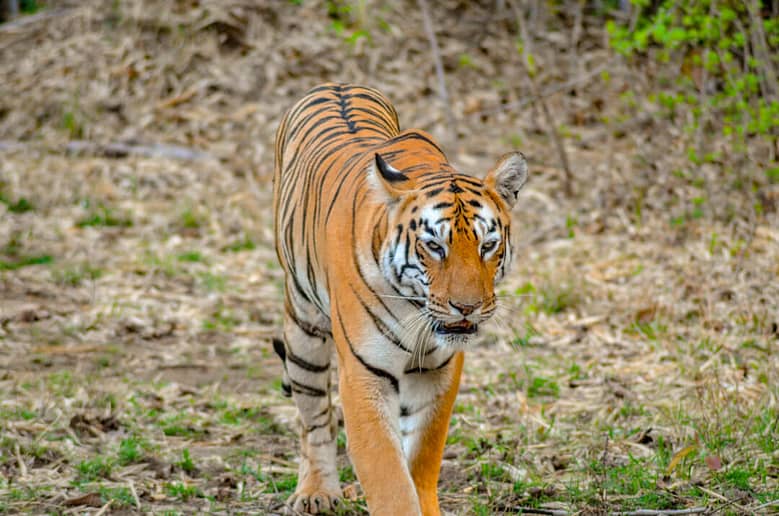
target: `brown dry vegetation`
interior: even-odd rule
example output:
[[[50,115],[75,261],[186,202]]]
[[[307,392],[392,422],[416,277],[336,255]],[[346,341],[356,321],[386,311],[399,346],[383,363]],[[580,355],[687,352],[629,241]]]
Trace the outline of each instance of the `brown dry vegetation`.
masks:
[[[311,86],[330,79],[376,85],[396,103],[403,127],[426,128],[440,139],[459,170],[481,175],[500,154],[518,146],[531,160],[531,178],[516,212],[519,258],[503,290],[506,309],[467,358],[440,483],[442,507],[453,514],[517,513],[521,507],[580,513],[698,507],[725,513],[771,512],[779,495],[779,226],[777,219],[778,188],[757,174],[771,149],[755,141],[740,160],[691,166],[685,155],[685,132],[632,93],[652,89],[654,70],[626,66],[606,46],[600,13],[552,12],[539,2],[526,15],[501,2],[436,1],[431,6],[459,136],[455,141],[448,130],[423,25],[416,2],[354,2],[349,16],[327,15],[328,2],[178,1],[51,2],[41,13],[0,27],[0,424],[0,512],[281,512],[296,479],[294,406],[278,392],[280,368],[268,340],[279,332],[282,276],[273,251],[270,203],[273,134],[282,111]],[[532,97],[515,43],[517,13],[525,16],[538,73],[535,77],[566,146],[573,176],[573,196],[563,195],[565,178],[543,114]],[[359,493],[341,445],[342,480],[352,493]],[[735,188],[733,179],[748,180],[749,188]],[[359,497],[346,512],[365,507]]]

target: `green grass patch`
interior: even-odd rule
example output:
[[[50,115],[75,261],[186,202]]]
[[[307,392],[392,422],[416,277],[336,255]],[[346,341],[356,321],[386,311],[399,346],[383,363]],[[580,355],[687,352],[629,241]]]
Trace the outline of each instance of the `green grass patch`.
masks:
[[[119,464],[126,465],[138,462],[144,457],[144,451],[147,447],[147,444],[142,439],[132,436],[122,440],[117,453]]]
[[[267,481],[268,483],[265,490],[266,493],[280,493],[287,496],[293,493],[297,485],[297,475],[293,474],[288,474],[286,475],[282,475],[276,476],[272,475],[268,476]]]
[[[9,212],[18,214],[25,213],[30,211],[34,211],[35,207],[30,201],[23,197],[15,201],[13,201],[0,193],[0,202],[6,205]]]
[[[183,262],[204,262],[205,260],[203,256],[200,252],[196,251],[188,251],[177,255],[177,260]]]
[[[166,256],[162,257],[151,251],[145,251],[142,261],[145,266],[151,268],[156,271],[160,271],[161,273],[169,278],[173,278],[183,273],[176,261],[173,256]]]
[[[169,436],[193,438],[201,437],[206,434],[205,430],[183,425],[181,424],[174,423],[163,426],[162,428],[164,435]]]
[[[135,505],[135,500],[130,489],[126,487],[110,487],[100,486],[98,491],[103,502],[104,503],[112,502],[112,507],[117,508],[127,508]]]
[[[201,211],[188,207],[179,212],[179,223],[182,228],[189,229],[198,229],[204,225],[205,225],[206,219],[205,215]]]
[[[85,281],[93,281],[102,277],[104,271],[100,268],[93,265],[87,262],[66,267],[59,268],[51,270],[52,278],[57,284],[75,287],[80,285]]]
[[[226,290],[227,283],[227,279],[225,276],[219,275],[209,272],[205,272],[198,275],[198,280],[201,287],[202,288],[209,291],[222,292]]]
[[[526,314],[530,315],[543,312],[552,315],[561,313],[576,307],[582,303],[583,299],[580,291],[581,287],[576,286],[572,282],[564,281],[555,282],[551,281],[547,281],[542,284],[537,286],[529,282],[524,284],[515,291],[515,294],[523,298],[522,303]]]
[[[351,483],[356,481],[357,479],[356,475],[351,465],[347,465],[339,470],[339,479],[341,483]]]
[[[752,472],[744,468],[734,467],[718,476],[719,483],[724,486],[745,491],[752,491],[752,486],[749,480],[754,476]]]
[[[75,393],[76,386],[74,380],[70,371],[62,370],[50,374],[47,378],[46,382],[49,389],[55,395],[66,397],[72,397]]]
[[[230,311],[224,308],[219,308],[207,319],[203,323],[203,329],[212,331],[217,330],[228,332],[230,331],[241,322],[238,318],[233,315]]]
[[[80,228],[91,227],[132,227],[133,221],[125,215],[120,215],[116,213],[114,209],[101,204],[98,204],[85,216],[76,222],[76,226]]]
[[[528,397],[532,398],[541,397],[552,397],[556,398],[559,397],[560,388],[557,382],[549,378],[539,377],[533,377],[530,381],[528,387]]]
[[[76,482],[78,484],[95,481],[102,478],[107,478],[112,473],[113,467],[113,463],[109,459],[102,457],[95,457],[97,458],[81,461],[76,468],[78,475]]]
[[[46,265],[51,264],[54,260],[52,256],[47,254],[43,254],[41,255],[37,255],[21,256],[14,260],[6,261],[8,260],[0,260],[0,271],[5,270],[16,270],[24,267],[38,265]]]
[[[192,459],[188,448],[184,448],[182,451],[182,459],[174,464],[178,466],[184,471],[188,473],[196,472],[197,469]]]
[[[229,425],[238,425],[250,421],[254,421],[262,419],[264,417],[258,408],[250,407],[252,408],[227,408],[220,414],[220,422]]]
[[[237,252],[254,250],[256,246],[255,242],[248,236],[244,236],[244,237],[233,242],[222,248],[222,251],[227,252]]]
[[[166,494],[169,496],[185,502],[196,497],[204,497],[202,492],[197,486],[189,486],[181,482],[175,482],[171,483],[166,483],[164,487]]]

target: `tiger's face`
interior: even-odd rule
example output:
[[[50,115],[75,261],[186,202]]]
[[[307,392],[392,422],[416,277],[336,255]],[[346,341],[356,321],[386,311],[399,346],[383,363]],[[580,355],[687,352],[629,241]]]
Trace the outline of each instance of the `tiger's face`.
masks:
[[[383,274],[396,291],[419,306],[424,329],[433,335],[438,345],[462,349],[478,330],[479,325],[491,317],[497,309],[495,286],[505,275],[512,258],[510,235],[510,211],[527,177],[527,163],[519,152],[503,157],[484,180],[447,171],[423,175],[414,184],[398,191],[404,173],[393,168],[377,154],[375,168],[386,183],[385,188],[395,188],[395,202],[390,211],[387,237],[381,248],[380,259]]]

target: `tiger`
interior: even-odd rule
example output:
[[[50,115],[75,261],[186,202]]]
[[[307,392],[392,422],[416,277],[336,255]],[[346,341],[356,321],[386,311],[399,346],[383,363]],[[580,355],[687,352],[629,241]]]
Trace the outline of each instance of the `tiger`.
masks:
[[[298,484],[286,504],[297,513],[317,514],[335,509],[343,498],[336,464],[338,421],[331,392],[331,357],[336,355],[338,385],[349,456],[371,515],[440,515],[437,486],[447,432],[463,366],[464,356],[481,325],[497,311],[495,284],[505,277],[513,255],[510,213],[529,174],[526,159],[519,151],[503,155],[483,179],[456,172],[432,136],[421,130],[400,130],[397,112],[388,99],[374,88],[350,84],[326,83],[313,88],[283,115],[276,134],[273,191],[274,230],[277,256],[284,273],[283,338],[272,343],[283,364],[282,388],[294,399],[301,428]]]

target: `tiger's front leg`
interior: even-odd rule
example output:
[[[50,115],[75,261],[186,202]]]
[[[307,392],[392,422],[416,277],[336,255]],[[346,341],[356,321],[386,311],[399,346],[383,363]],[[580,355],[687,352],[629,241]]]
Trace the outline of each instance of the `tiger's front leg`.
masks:
[[[400,429],[404,450],[419,498],[423,516],[436,516],[440,514],[437,492],[437,487],[442,459],[453,407],[458,390],[463,364],[463,352],[457,352],[445,366],[437,370],[420,372],[412,371],[404,375],[402,385],[408,394],[402,398],[400,413]]]
[[[399,409],[398,393],[394,390],[391,382],[370,370],[348,350],[344,353],[338,345],[338,336],[335,342],[339,351],[339,390],[343,408],[349,455],[365,494],[370,514],[374,516],[388,515],[416,516],[422,514],[418,496],[403,452],[398,430],[397,416]]]

